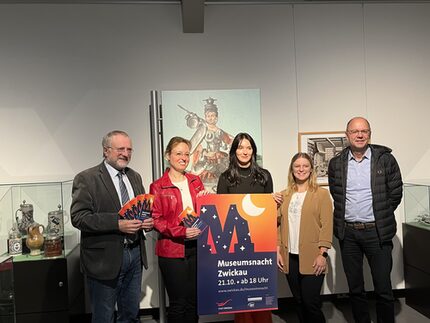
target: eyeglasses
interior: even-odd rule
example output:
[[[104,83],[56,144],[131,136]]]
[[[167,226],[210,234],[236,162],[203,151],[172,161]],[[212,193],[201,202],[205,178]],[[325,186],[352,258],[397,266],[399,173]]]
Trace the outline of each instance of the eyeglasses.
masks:
[[[352,135],[358,135],[360,133],[363,135],[369,135],[371,132],[371,130],[367,129],[365,130],[349,130],[348,133]]]
[[[134,150],[131,148],[122,147],[118,148],[110,147],[106,147],[109,148],[117,152],[118,153],[124,153],[126,152],[130,154],[133,153]]]
[[[172,154],[178,157],[190,157],[190,153],[186,152],[188,153],[178,152],[172,151]]]

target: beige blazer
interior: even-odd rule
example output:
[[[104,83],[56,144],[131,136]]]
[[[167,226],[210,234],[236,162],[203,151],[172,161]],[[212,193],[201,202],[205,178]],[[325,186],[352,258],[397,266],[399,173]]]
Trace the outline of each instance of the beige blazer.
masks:
[[[315,259],[320,252],[319,247],[331,248],[332,243],[333,223],[333,209],[332,202],[328,190],[319,187],[315,192],[308,191],[303,202],[300,224],[299,241],[299,269],[301,274],[313,274],[314,270],[312,266]],[[288,220],[288,209],[292,195],[292,193],[287,194],[286,190],[282,191],[284,200],[278,212],[278,244],[283,261],[285,274],[289,269],[288,244],[289,227]]]

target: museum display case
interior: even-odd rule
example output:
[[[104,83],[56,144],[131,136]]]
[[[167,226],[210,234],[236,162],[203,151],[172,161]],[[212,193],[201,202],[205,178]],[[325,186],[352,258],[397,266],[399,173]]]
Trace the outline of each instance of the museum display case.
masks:
[[[68,322],[70,314],[84,312],[84,291],[83,278],[79,269],[79,231],[71,225],[69,213],[71,202],[72,181],[60,181],[54,182],[7,184],[0,184],[0,254],[3,259],[8,259],[3,267],[12,269],[5,277],[11,277],[5,296],[2,288],[1,301],[7,303],[9,309],[13,305],[13,322],[19,323],[34,322]],[[0,271],[0,284],[3,284],[2,277]],[[5,301],[9,296],[9,304]]]
[[[430,180],[426,181],[417,181],[413,183],[405,183],[404,186],[405,223],[406,223],[425,229],[430,230]]]
[[[404,184],[404,209],[405,219],[402,226],[403,232],[403,244],[404,268],[406,295],[406,303],[424,315],[430,318],[430,304],[427,299],[430,299],[430,259],[428,256],[428,246],[430,242],[430,180],[423,180]]]
[[[14,261],[40,260],[46,257],[65,256],[79,243],[79,231],[71,225],[69,213],[71,201],[72,180],[55,182],[8,184],[0,184],[0,255],[9,252],[8,238],[12,231],[22,237],[22,254],[14,257]],[[45,247],[48,247],[45,255]]]

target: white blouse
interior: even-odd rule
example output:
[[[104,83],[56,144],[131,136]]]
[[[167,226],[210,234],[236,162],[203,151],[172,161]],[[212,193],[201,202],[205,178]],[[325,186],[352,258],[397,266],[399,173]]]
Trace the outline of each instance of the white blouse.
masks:
[[[288,213],[288,217],[289,229],[288,240],[289,252],[293,254],[299,254],[299,239],[300,225],[301,213],[303,204],[307,191],[303,192],[295,192],[292,196],[289,204]]]
[[[187,179],[183,180],[185,181],[178,182],[174,182],[173,185],[177,187],[180,191],[182,200],[183,208],[184,209],[186,209],[188,207],[194,210],[193,204],[191,196]]]

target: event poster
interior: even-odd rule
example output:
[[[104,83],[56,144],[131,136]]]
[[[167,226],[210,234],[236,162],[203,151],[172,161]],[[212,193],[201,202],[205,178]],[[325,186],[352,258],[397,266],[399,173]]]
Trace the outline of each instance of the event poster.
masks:
[[[277,309],[277,271],[276,256],[277,234],[276,204],[271,194],[232,194],[218,195],[212,194],[198,198],[197,202],[200,219],[208,225],[198,238],[198,315],[205,315]]]
[[[261,155],[262,147],[261,142],[260,99],[260,91],[256,89],[239,89],[235,90],[199,90],[177,91],[162,91],[163,131],[163,150],[171,137],[180,136],[190,140],[191,144],[189,165],[187,171],[200,177],[204,184],[206,189],[215,193],[219,176],[228,168],[230,148],[235,135],[241,132],[247,132],[252,136],[257,146],[257,161],[261,166]]]

